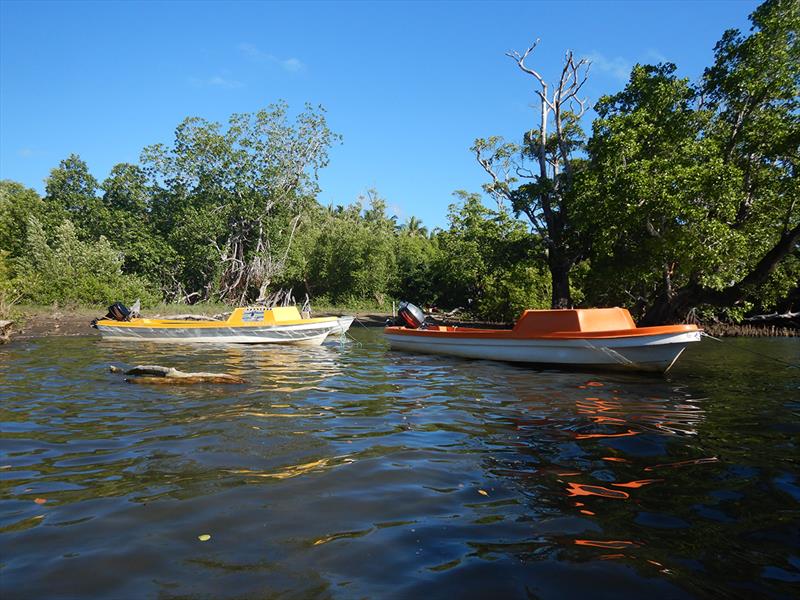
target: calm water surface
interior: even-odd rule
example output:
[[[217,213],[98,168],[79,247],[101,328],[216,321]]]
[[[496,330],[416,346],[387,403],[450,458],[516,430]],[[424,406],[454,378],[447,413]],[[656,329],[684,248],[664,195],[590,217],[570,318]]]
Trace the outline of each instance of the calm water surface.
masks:
[[[315,348],[209,347],[115,344],[88,337],[39,339],[0,347],[0,597],[5,598],[261,598],[284,597],[569,598],[796,597],[800,582],[800,371],[753,355],[755,351],[800,362],[800,339],[706,341],[688,350],[668,377],[546,371],[495,363],[388,352],[378,330],[355,329],[356,343]],[[187,370],[220,370],[243,375],[247,385],[171,388],[130,385],[107,370],[109,365],[164,364]]]

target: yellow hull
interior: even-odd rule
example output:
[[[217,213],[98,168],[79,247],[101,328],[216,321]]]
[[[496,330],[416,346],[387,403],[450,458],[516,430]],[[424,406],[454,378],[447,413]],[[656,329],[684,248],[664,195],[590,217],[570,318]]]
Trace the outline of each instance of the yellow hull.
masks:
[[[147,341],[177,343],[238,343],[261,344],[267,343],[313,345],[320,345],[329,334],[346,331],[353,319],[348,317],[327,317],[303,319],[295,307],[279,307],[270,309],[254,308],[236,308],[227,321],[202,321],[137,318],[125,322],[108,319],[99,320],[95,325],[105,339],[124,341]]]

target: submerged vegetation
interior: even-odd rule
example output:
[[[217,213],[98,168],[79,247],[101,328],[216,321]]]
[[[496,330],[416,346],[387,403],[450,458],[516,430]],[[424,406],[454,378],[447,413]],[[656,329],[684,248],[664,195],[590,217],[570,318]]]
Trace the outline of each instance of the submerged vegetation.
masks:
[[[414,217],[401,224],[387,212],[387,202],[373,189],[349,205],[320,206],[316,173],[328,164],[328,149],[341,138],[328,128],[323,110],[308,106],[293,118],[283,102],[251,114],[233,114],[226,125],[189,117],[177,127],[173,144],[145,147],[139,164],[117,164],[101,183],[77,155],[68,156],[48,175],[44,197],[14,181],[0,182],[0,296],[32,303],[101,303],[140,297],[146,307],[162,301],[246,303],[262,299],[277,288],[293,288],[296,298],[307,294],[318,304],[389,306],[393,299],[405,298],[446,309],[461,308],[481,318],[512,319],[525,307],[622,304],[647,323],[683,320],[688,315],[736,320],[751,311],[790,310],[800,279],[800,186],[797,175],[800,143],[800,6],[791,0],[768,0],[753,13],[751,34],[727,30],[715,48],[715,60],[697,83],[678,77],[675,64],[635,65],[625,89],[597,101],[590,135],[580,127],[586,104],[579,96],[586,75],[585,63],[568,54],[562,75],[551,89],[532,65],[534,48],[511,56],[522,71],[540,84],[538,121],[515,144],[496,137],[476,140],[473,151],[490,178],[484,190],[497,201],[489,209],[478,194],[459,191],[450,207],[447,229],[429,231]]]

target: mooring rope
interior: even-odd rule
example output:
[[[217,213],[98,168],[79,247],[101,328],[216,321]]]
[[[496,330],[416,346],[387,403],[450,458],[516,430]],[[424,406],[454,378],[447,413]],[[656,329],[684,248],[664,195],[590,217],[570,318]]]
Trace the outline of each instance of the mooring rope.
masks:
[[[785,365],[791,368],[800,368],[800,364],[788,362],[770,355],[759,352],[745,348],[739,348],[749,353],[762,358],[766,358]],[[702,331],[701,334],[702,337],[706,337],[718,342],[723,343],[723,340],[706,333],[707,332]]]

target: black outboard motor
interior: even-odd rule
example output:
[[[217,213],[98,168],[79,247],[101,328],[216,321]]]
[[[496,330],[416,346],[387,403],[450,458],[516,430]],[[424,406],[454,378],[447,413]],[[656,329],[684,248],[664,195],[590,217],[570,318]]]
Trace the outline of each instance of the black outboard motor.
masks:
[[[398,311],[398,316],[406,326],[412,329],[424,328],[426,324],[426,318],[423,312],[419,308],[412,304],[404,301],[400,303]]]
[[[120,321],[129,321],[131,317],[131,312],[126,306],[119,302],[115,302],[115,303],[108,307],[108,313],[105,317],[105,319]]]

